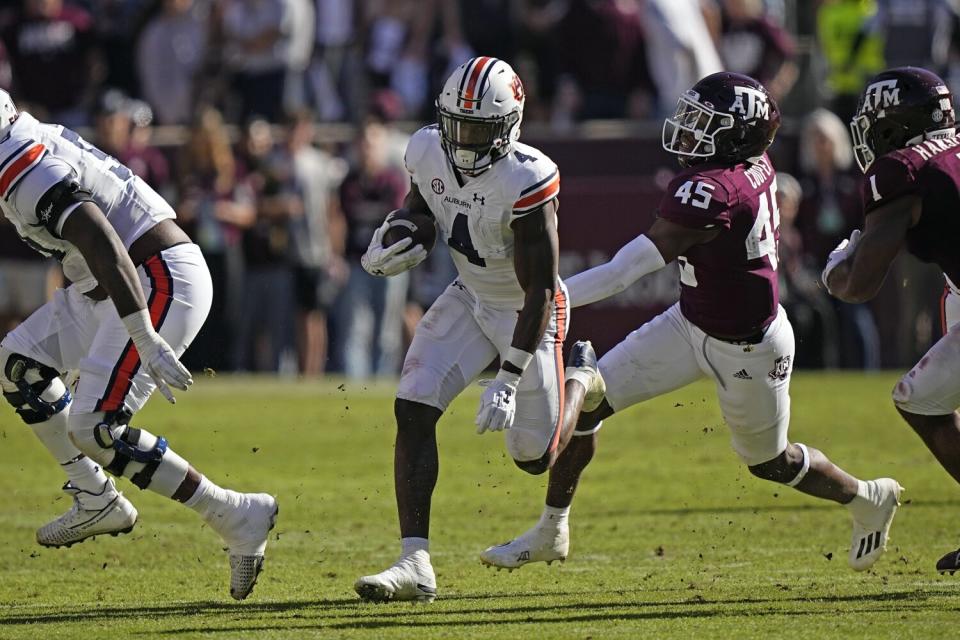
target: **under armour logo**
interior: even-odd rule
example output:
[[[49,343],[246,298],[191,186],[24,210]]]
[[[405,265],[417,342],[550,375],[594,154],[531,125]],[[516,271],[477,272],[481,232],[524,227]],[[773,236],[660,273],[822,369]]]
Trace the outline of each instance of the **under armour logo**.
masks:
[[[482,207],[485,203],[485,198],[484,196],[480,196],[476,193],[474,193],[473,196],[473,201],[475,202],[479,202]]]
[[[730,112],[738,112],[742,114],[746,120],[762,119],[769,120],[769,104],[766,94],[762,91],[751,87],[741,86],[734,86],[735,99],[730,108]],[[746,98],[746,104],[743,102]]]

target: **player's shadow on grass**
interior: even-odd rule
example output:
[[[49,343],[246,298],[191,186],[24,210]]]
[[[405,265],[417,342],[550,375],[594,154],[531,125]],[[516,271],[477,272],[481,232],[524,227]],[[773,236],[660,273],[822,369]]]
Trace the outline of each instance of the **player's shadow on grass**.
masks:
[[[0,611],[0,627],[11,625],[44,624],[108,621],[120,618],[159,618],[181,616],[198,616],[215,615],[224,613],[245,615],[250,614],[261,616],[265,614],[293,612],[322,608],[355,607],[358,601],[355,597],[333,600],[297,600],[291,601],[235,603],[210,601],[188,602],[154,606],[131,605],[98,609],[78,609],[74,611],[65,611],[61,609],[55,612],[8,615]]]
[[[825,511],[834,511],[838,508],[835,503],[824,501],[819,503],[795,505],[745,505],[710,507],[686,507],[643,509],[642,516],[676,516],[698,514],[725,514],[748,513],[783,512]],[[932,508],[955,507],[960,506],[960,500],[910,500],[904,504],[912,508]],[[594,512],[594,517],[615,517],[638,513],[632,510],[618,510]]]
[[[853,595],[723,599],[693,598],[629,602],[630,595],[649,595],[649,590],[618,591],[618,599],[598,602],[551,604],[530,604],[530,599],[598,595],[610,592],[574,593],[452,595],[433,606],[414,606],[406,604],[367,605],[353,598],[235,604],[220,602],[182,603],[158,606],[127,606],[96,610],[0,616],[0,628],[6,625],[49,624],[76,622],[116,622],[117,618],[145,618],[162,623],[163,618],[194,617],[192,625],[153,631],[158,634],[171,635],[190,633],[224,634],[253,631],[326,629],[337,630],[384,629],[394,627],[436,627],[481,626],[496,624],[530,624],[583,623],[616,620],[647,620],[697,618],[731,618],[762,615],[790,616],[827,615],[824,604],[862,603],[857,612],[921,612],[933,608],[944,611],[942,597],[956,597],[954,590],[908,591]],[[521,598],[526,604],[483,606],[462,606],[471,601],[495,599],[498,603]],[[230,615],[232,623],[217,619],[221,615]],[[792,604],[794,609],[783,608]]]

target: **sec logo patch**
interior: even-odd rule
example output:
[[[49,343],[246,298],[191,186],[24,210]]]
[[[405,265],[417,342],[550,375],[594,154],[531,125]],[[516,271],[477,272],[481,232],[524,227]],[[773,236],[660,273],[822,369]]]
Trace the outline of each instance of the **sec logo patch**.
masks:
[[[434,178],[431,183],[431,187],[435,194],[443,194],[445,190],[445,186],[442,180],[438,178]]]

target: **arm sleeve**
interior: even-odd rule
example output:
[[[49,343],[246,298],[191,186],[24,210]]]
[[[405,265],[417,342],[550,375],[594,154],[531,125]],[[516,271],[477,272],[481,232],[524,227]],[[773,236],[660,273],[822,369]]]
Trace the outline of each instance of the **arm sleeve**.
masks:
[[[896,154],[884,156],[876,160],[864,177],[862,185],[862,193],[865,215],[869,215],[873,211],[890,201],[904,195],[919,192],[919,187],[915,169],[906,159]]]
[[[664,259],[655,245],[646,235],[640,235],[622,248],[617,253],[609,262],[577,274],[566,280],[571,308],[584,306],[612,296],[626,289],[637,280],[643,276],[665,267]]]
[[[44,227],[55,237],[59,238],[64,221],[78,204],[85,201],[92,201],[90,194],[82,190],[79,184],[77,172],[67,163],[52,156],[44,150],[41,156],[14,178],[4,196],[26,223],[34,227]],[[5,185],[6,169],[0,176],[0,188]]]
[[[727,189],[718,181],[712,178],[699,175],[682,174],[672,180],[660,203],[657,216],[688,228],[707,230],[720,228],[729,229],[731,225],[731,208],[735,203]]]

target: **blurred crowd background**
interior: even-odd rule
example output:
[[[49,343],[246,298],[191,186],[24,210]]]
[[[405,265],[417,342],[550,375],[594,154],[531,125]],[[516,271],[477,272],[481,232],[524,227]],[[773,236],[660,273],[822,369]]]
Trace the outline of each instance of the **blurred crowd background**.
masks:
[[[887,66],[911,64],[931,68],[960,88],[960,0],[8,0],[0,5],[0,86],[11,91],[19,106],[43,120],[68,125],[131,168],[176,206],[180,222],[203,249],[214,277],[217,295],[211,317],[186,358],[193,368],[313,375],[336,371],[354,378],[397,374],[406,344],[421,313],[454,277],[449,257],[439,245],[425,265],[402,277],[378,280],[363,273],[358,261],[376,225],[403,200],[408,180],[401,162],[408,133],[433,119],[433,98],[451,70],[475,54],[498,56],[514,65],[527,89],[523,139],[553,154],[565,176],[560,232],[594,213],[587,197],[563,199],[598,178],[580,166],[611,147],[643,166],[629,180],[661,190],[675,165],[660,149],[659,127],[680,93],[704,75],[723,69],[754,75],[778,98],[786,120],[772,152],[780,175],[782,295],[799,337],[797,366],[871,368],[909,363],[940,334],[937,303],[940,275],[907,259],[899,261],[878,302],[850,306],[829,298],[817,282],[828,252],[860,222],[859,182],[846,125],[867,77]],[[41,304],[62,279],[60,272],[22,244],[9,224],[0,223],[0,334]],[[654,213],[625,209],[604,213],[612,234],[580,234],[563,263],[565,273],[606,259]],[[670,281],[652,295],[650,285],[624,297],[618,311],[634,327],[677,297],[675,273]],[[623,165],[607,153],[594,167]]]

